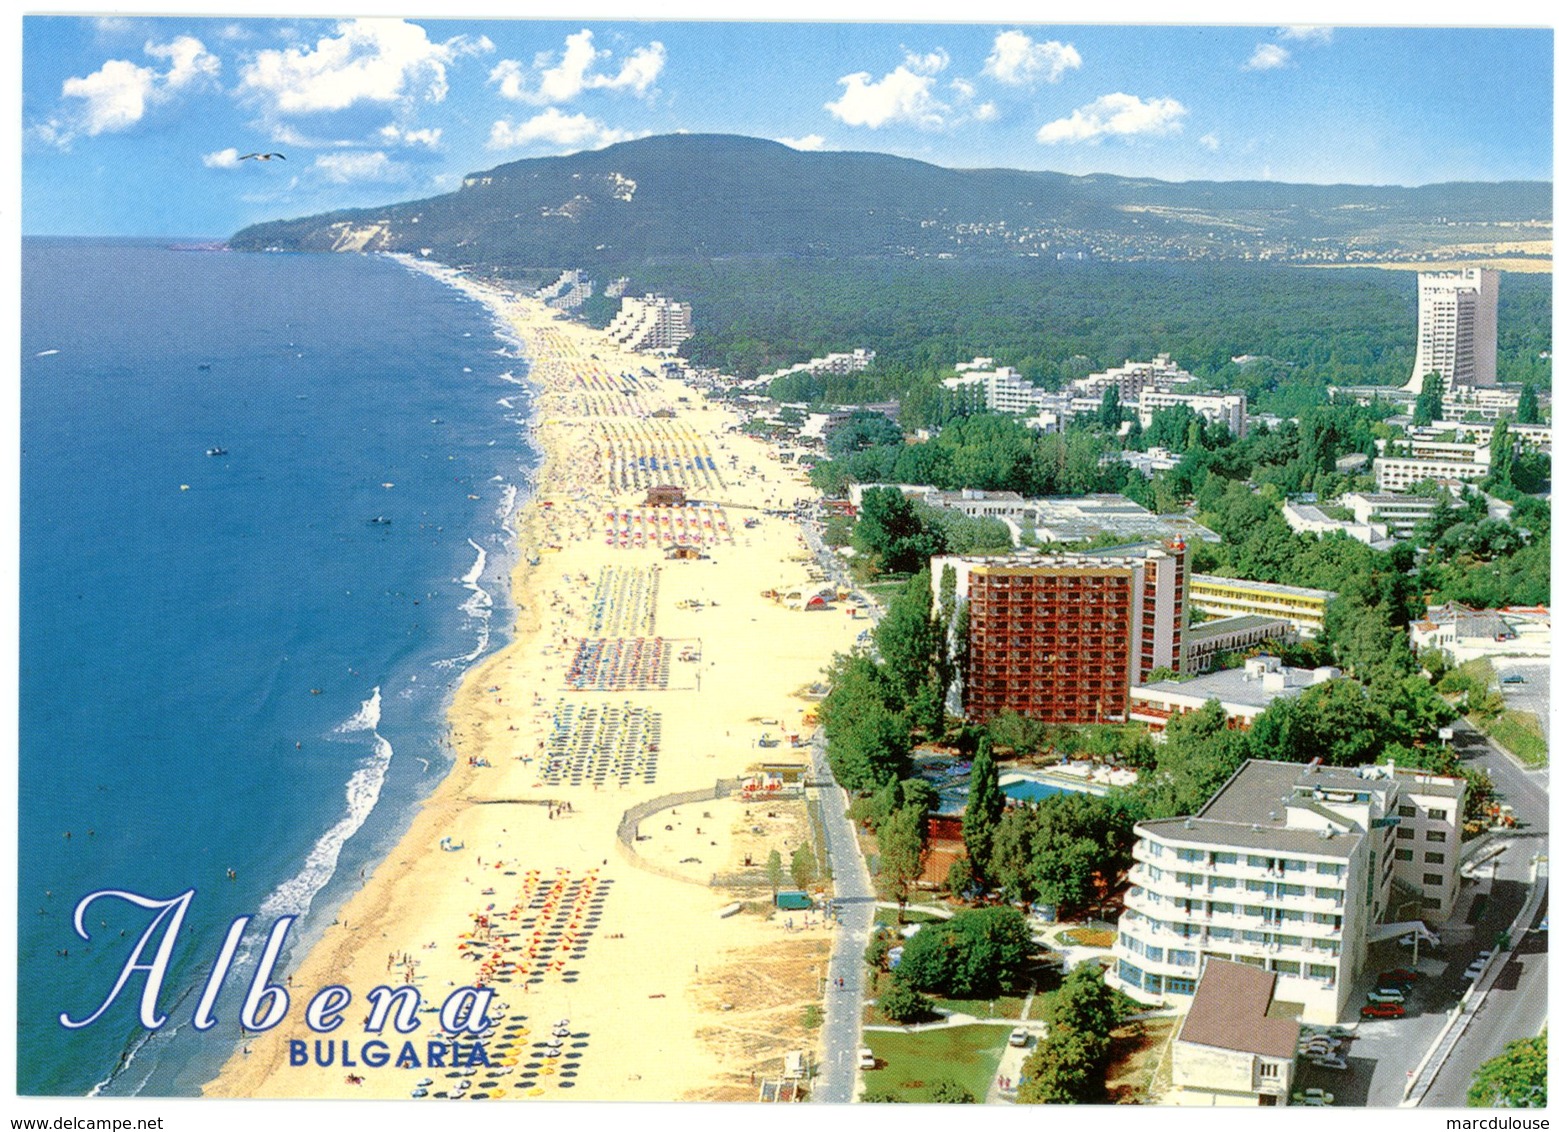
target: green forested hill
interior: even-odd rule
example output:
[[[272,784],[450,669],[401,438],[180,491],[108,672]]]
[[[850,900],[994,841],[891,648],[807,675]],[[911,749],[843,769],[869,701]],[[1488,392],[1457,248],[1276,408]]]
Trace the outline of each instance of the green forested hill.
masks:
[[[1350,251],[1425,249],[1435,242],[1476,238],[1476,225],[1549,219],[1552,189],[1542,183],[1444,184],[1417,188],[1163,181],[997,169],[955,170],[884,154],[798,151],[774,142],[724,135],[672,135],[648,138],[569,156],[516,161],[467,176],[459,191],[435,198],[254,225],[231,237],[233,248],[426,250],[440,260],[509,273],[569,267],[617,271],[652,261],[752,256],[809,257],[1024,257],[1044,264],[1078,258],[1112,260],[1259,259],[1337,261]],[[1514,241],[1521,233],[1507,228],[1500,238]]]

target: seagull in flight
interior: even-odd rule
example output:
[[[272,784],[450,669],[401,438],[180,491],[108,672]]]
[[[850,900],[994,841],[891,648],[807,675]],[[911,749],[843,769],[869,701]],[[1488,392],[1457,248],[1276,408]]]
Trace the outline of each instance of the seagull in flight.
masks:
[[[240,156],[239,160],[255,159],[263,161],[268,161],[274,159],[278,159],[285,160],[285,155],[280,153],[251,153]]]

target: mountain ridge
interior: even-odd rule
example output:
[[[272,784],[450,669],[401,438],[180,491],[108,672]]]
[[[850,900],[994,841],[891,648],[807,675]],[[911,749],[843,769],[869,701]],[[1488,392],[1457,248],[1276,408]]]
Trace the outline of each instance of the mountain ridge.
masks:
[[[1552,188],[1549,182],[1452,182],[1414,187],[1248,181],[1170,181],[1099,173],[1080,175],[1002,168],[958,169],[873,151],[802,151],[778,142],[729,134],[675,134],[646,137],[572,155],[522,159],[467,174],[456,192],[375,207],[348,209],[248,226],[229,240],[239,250],[421,251],[442,261],[507,271],[564,267],[625,271],[637,262],[730,257],[1027,256],[1042,259],[1210,259],[1347,262],[1349,256],[1420,252],[1483,234],[1506,243],[1551,239]]]

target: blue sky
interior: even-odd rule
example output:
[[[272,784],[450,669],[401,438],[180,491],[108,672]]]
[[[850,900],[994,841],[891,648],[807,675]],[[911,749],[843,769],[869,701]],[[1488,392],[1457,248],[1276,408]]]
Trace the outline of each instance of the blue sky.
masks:
[[[417,18],[82,17],[30,16],[23,25],[22,226],[30,234],[226,235],[251,222],[452,192],[464,174],[518,159],[589,149],[655,132],[722,132],[772,138],[803,148],[883,151],[954,167],[1004,167],[1189,179],[1417,184],[1455,180],[1551,179],[1553,163],[1553,30],[1312,26],[1073,26],[1024,23],[740,23],[574,19],[445,21]],[[285,160],[239,160],[254,151],[285,153]]]

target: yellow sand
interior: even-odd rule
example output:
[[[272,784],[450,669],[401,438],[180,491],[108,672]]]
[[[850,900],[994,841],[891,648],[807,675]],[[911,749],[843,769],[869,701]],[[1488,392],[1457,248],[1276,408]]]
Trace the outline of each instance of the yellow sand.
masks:
[[[498,307],[526,341],[538,394],[536,436],[544,457],[532,503],[517,520],[522,548],[539,551],[534,568],[522,561],[512,581],[519,622],[514,643],[470,672],[450,711],[455,764],[397,845],[292,974],[293,1007],[283,1023],[234,1056],[204,1092],[227,1097],[407,1097],[417,1081],[432,1077],[430,1092],[457,1086],[448,1069],[344,1068],[288,1065],[288,1039],[316,1040],[302,1019],[307,1001],[319,987],[340,983],[355,996],[333,1038],[362,1047],[367,992],[380,985],[401,986],[410,970],[426,1004],[440,1005],[452,989],[475,981],[479,964],[458,949],[484,908],[505,912],[516,904],[527,874],[590,881],[606,900],[585,957],[547,971],[541,984],[493,982],[510,1021],[524,1014],[528,1030],[507,1055],[488,1045],[489,1058],[522,1055],[492,1087],[479,1069],[470,1090],[526,1100],[750,1099],[752,1077],[777,1072],[784,1052],[816,1037],[800,1026],[805,1005],[818,1001],[817,969],[827,961],[828,929],[752,911],[721,919],[718,911],[743,895],[766,901],[768,889],[739,891],[654,872],[618,841],[618,824],[628,806],[738,776],[757,759],[802,760],[806,750],[755,747],[761,717],[783,722],[772,730],[800,731],[807,705],[793,695],[865,626],[840,610],[801,613],[760,597],[761,591],[802,589],[810,569],[796,523],[750,510],[812,496],[799,472],[782,466],[768,447],[735,431],[736,417],[682,384],[642,373],[659,361],[617,353],[600,333],[559,320],[539,305],[462,281],[458,284]],[[601,517],[608,508],[641,507],[644,490],[609,493],[601,462],[607,434],[653,425],[713,454],[724,485],[688,495],[723,502],[734,542],[717,542],[702,561],[665,561],[662,550],[607,547]],[[671,660],[671,691],[569,692],[562,680],[603,566],[660,568],[656,634],[697,645],[699,661]],[[658,775],[655,783],[544,786],[535,760],[558,702],[647,708],[662,714]],[[522,1081],[532,1048],[563,1018],[588,1037],[577,1058],[540,1059],[547,1068]],[[734,803],[719,803],[717,827],[706,873],[729,867],[735,846]],[[788,854],[806,824],[788,819],[772,845]],[[420,1053],[437,1028],[429,1012],[413,1038]],[[611,387],[624,370],[641,379],[630,397]],[[571,1063],[578,1073],[567,1090],[555,1068]],[[569,802],[572,811],[550,817],[548,801]],[[665,823],[646,819],[650,847]],[[679,805],[680,819],[715,803]],[[647,414],[667,407],[675,419],[646,421]],[[498,931],[520,931],[518,922],[494,920]],[[562,983],[562,968],[579,972],[574,983]],[[463,850],[440,850],[446,836]],[[391,961],[408,953],[416,966]]]

